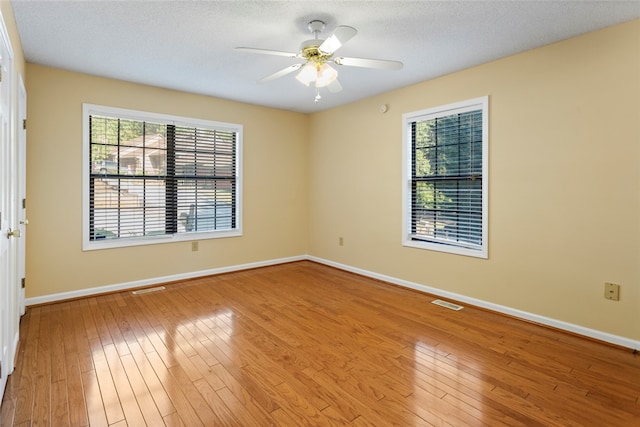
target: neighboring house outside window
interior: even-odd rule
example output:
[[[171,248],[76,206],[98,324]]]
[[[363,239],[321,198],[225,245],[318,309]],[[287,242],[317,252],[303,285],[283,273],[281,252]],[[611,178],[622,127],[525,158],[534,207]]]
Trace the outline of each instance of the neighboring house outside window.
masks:
[[[84,158],[83,173],[84,179],[83,250],[241,235],[241,161],[242,125],[231,124],[178,117],[85,104],[83,109],[84,142],[83,148]]]
[[[440,251],[483,258],[488,258],[487,232],[488,216],[488,96],[411,113],[403,115],[403,168],[406,180],[403,186],[403,245],[417,248]]]

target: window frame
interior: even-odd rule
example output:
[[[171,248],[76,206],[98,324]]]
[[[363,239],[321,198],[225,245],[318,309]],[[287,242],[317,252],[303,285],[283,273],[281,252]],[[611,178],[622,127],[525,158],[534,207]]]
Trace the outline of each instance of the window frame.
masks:
[[[488,237],[489,157],[489,96],[485,96],[403,114],[402,120],[403,126],[403,166],[402,205],[402,246],[474,257],[488,259]],[[481,199],[482,211],[481,231],[482,243],[475,248],[456,244],[450,241],[432,242],[417,239],[412,236],[412,167],[413,155],[412,132],[411,126],[413,122],[445,117],[461,113],[482,110],[482,195]]]
[[[178,242],[242,236],[242,157],[243,125],[178,116],[84,103],[82,117],[83,134],[82,149],[82,188],[83,194],[82,205],[82,250],[85,251]],[[89,118],[92,114],[113,117],[120,119],[151,122],[169,125],[230,131],[237,134],[235,150],[235,175],[236,188],[235,195],[235,228],[226,230],[180,232],[180,233],[112,239],[91,240],[90,231],[90,161],[90,133]]]

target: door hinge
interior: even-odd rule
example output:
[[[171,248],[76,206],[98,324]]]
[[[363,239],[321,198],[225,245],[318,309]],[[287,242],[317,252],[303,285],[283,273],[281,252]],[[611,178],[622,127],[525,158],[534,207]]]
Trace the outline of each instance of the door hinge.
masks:
[[[23,198],[22,201],[22,209],[26,209],[26,198]]]
[[[2,363],[0,360],[0,378],[2,378]]]
[[[25,289],[26,280],[27,279],[23,278],[21,280],[21,285],[22,289]]]
[[[27,128],[27,119],[23,119],[23,129],[26,130]]]

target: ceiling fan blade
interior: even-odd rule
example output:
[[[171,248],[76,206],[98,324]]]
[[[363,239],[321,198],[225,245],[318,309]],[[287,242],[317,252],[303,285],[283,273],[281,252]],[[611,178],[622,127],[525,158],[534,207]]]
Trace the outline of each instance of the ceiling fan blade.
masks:
[[[320,45],[319,50],[324,53],[329,54],[333,53],[347,42],[357,34],[357,30],[355,28],[348,26],[338,26],[328,38]]]
[[[304,64],[294,64],[266,77],[263,78],[257,81],[258,84],[260,84],[268,82],[284,76],[297,70],[301,68]]]
[[[343,89],[341,85],[337,79],[336,78],[333,82],[328,85],[327,86],[328,91],[331,93],[337,93],[341,91]]]
[[[298,53],[294,53],[274,50],[257,48],[245,47],[236,47],[235,50],[244,52],[262,54],[279,56],[283,56],[287,57],[294,58],[298,57]]]
[[[381,69],[392,70],[399,70],[403,68],[403,63],[398,61],[373,59],[359,58],[338,57],[333,60],[334,64],[358,67]]]

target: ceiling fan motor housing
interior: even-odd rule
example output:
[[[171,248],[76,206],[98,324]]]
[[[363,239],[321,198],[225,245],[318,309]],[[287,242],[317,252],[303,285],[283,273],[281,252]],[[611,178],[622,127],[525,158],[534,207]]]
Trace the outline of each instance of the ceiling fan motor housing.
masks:
[[[310,39],[312,40],[307,40],[301,43],[300,48],[300,56],[306,59],[307,61],[311,61],[317,63],[323,63],[327,61],[333,55],[324,53],[319,50],[319,46],[323,43],[324,40],[318,39]]]
[[[313,20],[308,23],[308,28],[311,33],[314,34],[314,39],[303,41],[300,46],[300,56],[308,61],[316,63],[319,66],[326,62],[331,56],[331,54],[326,54],[319,50],[319,48],[325,40],[319,39],[318,35],[325,29],[326,23],[320,20]]]

